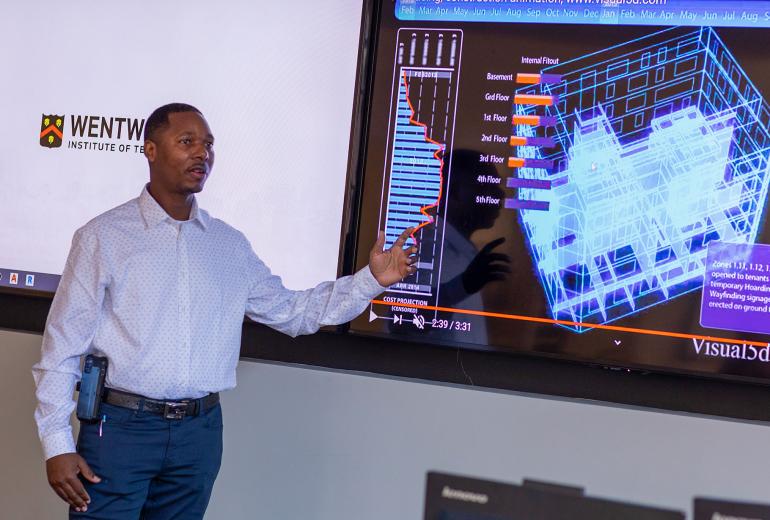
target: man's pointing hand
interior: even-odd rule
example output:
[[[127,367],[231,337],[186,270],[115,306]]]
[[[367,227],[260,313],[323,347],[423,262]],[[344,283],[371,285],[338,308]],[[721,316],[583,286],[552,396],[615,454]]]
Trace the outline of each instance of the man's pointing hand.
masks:
[[[388,250],[383,250],[385,243],[385,235],[384,231],[379,232],[377,241],[370,252],[369,261],[370,270],[380,285],[387,287],[403,279],[417,270],[415,264],[417,260],[416,254],[418,250],[415,246],[404,248],[406,241],[414,232],[416,228],[410,227],[403,232]]]

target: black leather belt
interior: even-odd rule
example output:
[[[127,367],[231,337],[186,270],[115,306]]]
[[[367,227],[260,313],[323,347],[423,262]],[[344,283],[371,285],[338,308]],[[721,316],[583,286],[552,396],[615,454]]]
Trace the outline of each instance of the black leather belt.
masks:
[[[197,416],[201,413],[219,404],[219,393],[213,393],[198,399],[187,399],[168,401],[151,399],[143,396],[107,388],[102,401],[115,406],[136,410],[142,410],[154,414],[160,415],[167,419],[182,419],[187,416]]]

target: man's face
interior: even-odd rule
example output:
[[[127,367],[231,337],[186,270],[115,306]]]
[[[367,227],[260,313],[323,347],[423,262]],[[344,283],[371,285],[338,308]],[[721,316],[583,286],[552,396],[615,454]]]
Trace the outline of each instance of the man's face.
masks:
[[[157,132],[153,139],[145,141],[145,153],[150,163],[152,189],[175,195],[187,195],[200,192],[213,166],[214,158],[214,139],[206,120],[196,112],[181,112],[168,114],[169,125]]]

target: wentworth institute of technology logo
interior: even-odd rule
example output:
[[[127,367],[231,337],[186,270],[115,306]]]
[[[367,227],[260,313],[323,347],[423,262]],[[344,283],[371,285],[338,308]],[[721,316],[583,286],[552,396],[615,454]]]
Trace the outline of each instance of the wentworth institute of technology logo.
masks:
[[[42,116],[40,138],[40,145],[44,147],[53,148],[61,147],[63,141],[64,115],[47,115],[43,114]]]
[[[143,131],[145,123],[144,118],[123,116],[81,115],[71,113],[68,115],[42,114],[39,142],[42,147],[49,148],[57,148],[98,153],[102,152],[143,153]],[[66,125],[65,121],[68,117],[70,124]]]

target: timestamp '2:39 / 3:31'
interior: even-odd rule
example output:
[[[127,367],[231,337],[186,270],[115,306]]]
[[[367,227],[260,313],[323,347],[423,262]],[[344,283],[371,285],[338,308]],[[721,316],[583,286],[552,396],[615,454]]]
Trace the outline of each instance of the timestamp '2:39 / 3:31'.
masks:
[[[466,321],[439,319],[433,318],[431,324],[434,329],[444,329],[456,331],[467,332],[471,331],[471,323]]]

